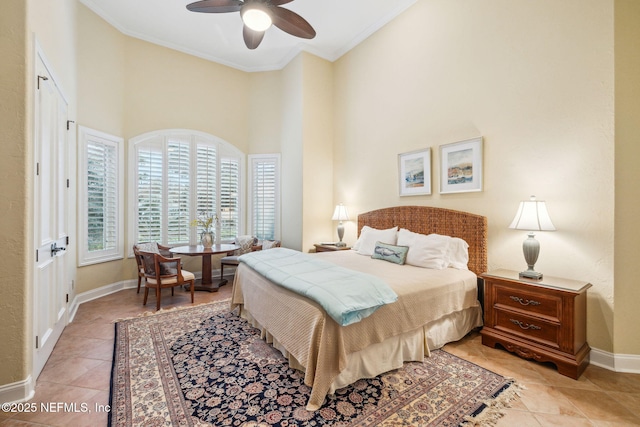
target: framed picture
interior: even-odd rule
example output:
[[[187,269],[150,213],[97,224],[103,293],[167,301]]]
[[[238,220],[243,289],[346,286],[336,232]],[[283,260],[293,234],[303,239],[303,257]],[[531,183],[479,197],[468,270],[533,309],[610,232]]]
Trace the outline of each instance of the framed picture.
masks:
[[[440,146],[440,194],[450,193],[482,191],[482,177],[483,173],[482,166],[483,151],[482,137],[476,138]]]
[[[431,194],[431,148],[419,150],[398,155],[399,183],[400,183],[399,192],[400,196],[423,195],[427,195]]]

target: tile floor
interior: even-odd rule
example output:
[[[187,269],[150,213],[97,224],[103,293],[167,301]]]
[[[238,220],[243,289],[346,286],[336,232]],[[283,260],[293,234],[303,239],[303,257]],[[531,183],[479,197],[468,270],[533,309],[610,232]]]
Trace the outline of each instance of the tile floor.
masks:
[[[506,410],[506,416],[499,421],[498,426],[621,426],[640,425],[640,375],[615,373],[591,365],[578,381],[559,375],[553,367],[521,359],[505,351],[482,346],[479,334],[473,333],[458,342],[447,345],[445,350],[500,374],[514,378],[526,387],[520,399]],[[128,289],[85,303],[80,306],[73,322],[67,326],[37,382],[35,396],[29,403],[75,402],[79,405],[83,402],[91,412],[66,412],[61,407],[60,412],[10,413],[0,412],[0,426],[106,426],[108,414],[96,410],[96,405],[108,405],[109,386],[114,333],[114,320],[135,316],[154,309],[155,299],[151,295],[146,308],[142,306],[143,293],[137,294],[135,289]],[[189,305],[189,294],[176,289],[174,298],[164,289],[162,304],[163,308]],[[218,293],[196,292],[196,304],[230,297],[231,286],[224,286]]]

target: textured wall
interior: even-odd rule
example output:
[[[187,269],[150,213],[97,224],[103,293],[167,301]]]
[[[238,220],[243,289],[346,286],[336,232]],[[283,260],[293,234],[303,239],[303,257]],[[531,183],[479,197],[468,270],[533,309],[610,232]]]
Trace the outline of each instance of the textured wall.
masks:
[[[597,0],[542,0],[537,2],[442,0],[420,1],[335,63],[335,197],[359,212],[400,204],[432,205],[474,212],[489,217],[489,267],[519,270],[526,268],[520,248],[527,233],[508,229],[520,201],[533,194],[546,201],[558,232],[537,234],[542,249],[536,268],[545,274],[590,281],[594,285],[588,296],[588,338],[591,345],[610,352],[613,347],[613,242],[614,220],[613,2]],[[484,190],[477,193],[439,194],[439,145],[480,136],[484,137]],[[398,197],[397,154],[432,147],[432,196]],[[355,240],[355,223],[350,223],[347,241]]]
[[[0,330],[0,361],[0,385],[25,380],[27,369],[26,339],[27,335],[27,305],[28,289],[21,284],[27,283],[29,266],[27,263],[28,219],[27,182],[25,176],[30,151],[27,145],[27,90],[26,86],[27,52],[26,3],[22,0],[7,0],[0,3],[0,102],[0,144],[4,153],[0,158],[0,245],[3,254],[0,258],[0,268],[4,273],[0,285],[0,319],[2,326]]]

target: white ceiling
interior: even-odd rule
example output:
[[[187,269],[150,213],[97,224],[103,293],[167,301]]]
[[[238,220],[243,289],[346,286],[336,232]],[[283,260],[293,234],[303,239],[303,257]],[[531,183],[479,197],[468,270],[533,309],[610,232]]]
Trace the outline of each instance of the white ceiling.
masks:
[[[196,0],[79,0],[84,4],[124,34],[167,47],[245,71],[264,71],[281,69],[301,51],[306,51],[330,61],[334,61],[390,21],[418,0],[296,0],[283,6],[299,14],[313,26],[317,34],[313,40],[302,39],[290,35],[274,27],[268,29],[260,46],[254,50],[247,49],[242,38],[242,23],[239,13],[195,13],[187,10],[186,5]]]

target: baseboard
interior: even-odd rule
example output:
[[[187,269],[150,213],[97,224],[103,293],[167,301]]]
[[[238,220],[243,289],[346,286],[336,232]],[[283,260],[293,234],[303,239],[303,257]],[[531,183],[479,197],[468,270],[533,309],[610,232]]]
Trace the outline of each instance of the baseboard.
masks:
[[[640,355],[622,354],[615,354],[603,350],[592,348],[590,355],[590,363],[596,366],[604,368],[615,372],[640,374]]]
[[[35,382],[30,374],[26,379],[22,381],[4,385],[0,385],[0,403],[7,403],[22,402],[30,400],[35,395]]]

